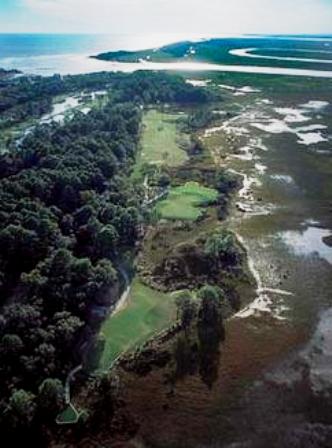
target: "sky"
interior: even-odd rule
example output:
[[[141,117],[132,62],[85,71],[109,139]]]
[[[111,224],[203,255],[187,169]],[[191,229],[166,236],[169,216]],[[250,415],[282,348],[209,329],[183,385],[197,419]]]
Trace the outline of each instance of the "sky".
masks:
[[[71,33],[146,33],[219,34],[269,33],[302,34],[332,34],[332,0],[0,0],[0,32],[16,32]]]

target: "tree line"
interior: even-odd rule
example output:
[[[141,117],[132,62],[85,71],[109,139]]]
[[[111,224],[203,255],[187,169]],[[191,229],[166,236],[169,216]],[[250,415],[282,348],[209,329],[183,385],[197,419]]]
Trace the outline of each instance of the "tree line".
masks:
[[[100,305],[109,306],[118,299],[120,278],[117,266],[119,255],[128,248],[135,246],[142,222],[140,191],[131,183],[129,175],[134,162],[140,136],[142,105],[163,102],[199,103],[208,101],[210,97],[201,90],[188,85],[180,77],[157,73],[115,74],[100,74],[30,79],[24,77],[2,81],[0,115],[2,120],[21,108],[38,102],[36,115],[45,109],[43,103],[56,94],[75,89],[94,88],[106,85],[110,88],[109,101],[101,107],[92,109],[87,115],[77,112],[73,119],[61,124],[54,123],[37,126],[22,142],[20,147],[0,157],[0,354],[2,362],[0,368],[0,426],[4,434],[22,436],[51,421],[63,406],[63,381],[70,368],[80,360],[80,344],[90,323],[93,310]],[[21,116],[30,116],[31,112],[26,110]]]
[[[131,74],[104,72],[81,75],[69,75],[65,76],[55,75],[51,77],[33,76],[21,76],[17,74],[13,76],[0,76],[0,130],[34,118],[38,118],[51,111],[53,98],[60,95],[75,93],[84,91],[88,92],[96,90],[112,88],[114,101],[142,103],[198,103],[204,103],[212,99],[212,94],[202,89],[196,88],[185,83],[181,77],[175,75],[171,76],[164,73],[154,73],[141,71]]]

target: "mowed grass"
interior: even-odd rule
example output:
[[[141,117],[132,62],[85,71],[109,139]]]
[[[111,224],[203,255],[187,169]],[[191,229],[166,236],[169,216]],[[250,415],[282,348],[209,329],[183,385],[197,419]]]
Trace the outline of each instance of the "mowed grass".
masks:
[[[182,116],[179,114],[171,114],[165,113],[155,110],[149,110],[144,115],[143,120],[142,149],[137,162],[139,166],[146,164],[178,166],[184,163],[189,158],[186,152],[183,148],[190,143],[189,136],[178,129],[177,120]]]
[[[73,407],[71,403],[70,403],[62,413],[58,415],[57,419],[57,423],[60,424],[65,424],[76,423],[79,417],[79,416],[77,412]]]
[[[176,314],[174,298],[168,295],[152,289],[144,285],[138,280],[134,280],[128,301],[127,306],[117,313],[106,320],[101,328],[101,332],[105,339],[105,345],[99,361],[99,369],[103,370],[109,368],[112,362],[122,353],[136,347],[146,341],[153,335],[169,326],[174,319]]]
[[[171,220],[197,220],[203,212],[202,207],[206,206],[217,200],[218,196],[217,190],[205,187],[196,182],[187,182],[185,185],[172,188],[169,193],[166,199],[159,202],[156,207],[156,213],[159,218]]]

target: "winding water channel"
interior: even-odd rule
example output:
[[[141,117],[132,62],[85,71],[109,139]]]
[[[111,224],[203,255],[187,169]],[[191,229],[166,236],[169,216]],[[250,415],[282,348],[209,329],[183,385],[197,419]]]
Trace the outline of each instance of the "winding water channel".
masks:
[[[203,72],[225,72],[262,74],[273,75],[294,76],[324,78],[332,78],[332,70],[326,70],[306,69],[260,66],[240,65],[241,61],[239,57],[239,65],[231,65],[200,62],[153,62],[145,60],[130,63],[113,61],[103,61],[92,58],[87,55],[77,55],[52,55],[31,57],[25,58],[21,57],[0,59],[0,66],[6,69],[16,69],[21,71],[26,74],[31,74],[43,76],[51,76],[56,73],[61,75],[91,73],[103,71],[132,73],[138,70],[161,71],[180,71]]]
[[[137,440],[144,441],[143,446],[163,446],[224,447],[230,448],[330,446],[326,445],[308,445],[307,441],[324,435],[325,427],[321,422],[330,422],[332,374],[331,352],[332,304],[332,203],[331,198],[332,186],[331,169],[332,141],[331,96],[330,85],[323,89],[301,89],[297,92],[277,90],[257,86],[231,86],[224,83],[215,85],[224,91],[224,101],[214,113],[222,118],[202,133],[201,137],[214,156],[215,161],[242,178],[242,186],[235,197],[225,224],[234,231],[247,250],[248,264],[257,284],[256,296],[253,302],[243,305],[241,310],[226,322],[226,338],[221,347],[213,384],[209,389],[199,375],[190,375],[176,384],[175,391],[170,392],[165,383],[165,372],[155,370],[147,377],[130,377],[126,383],[126,397],[140,425]],[[202,84],[202,80],[191,79],[187,82]],[[298,444],[288,443],[294,436]],[[315,433],[319,421],[320,432]]]
[[[332,60],[327,59],[311,58],[306,57],[306,58],[287,56],[283,56],[263,55],[254,53],[259,49],[257,48],[243,48],[239,49],[230,50],[230,54],[234,56],[244,57],[256,59],[261,59],[283,61],[301,62],[310,63],[332,64]],[[315,50],[301,50],[297,49],[296,52],[302,52],[316,53],[317,55],[322,54],[327,54],[331,56],[332,52]]]
[[[272,97],[262,93],[249,93],[238,99],[238,113],[220,126],[206,131],[205,140],[216,147],[224,142],[220,149],[223,165],[243,178],[243,185],[235,201],[228,223],[248,250],[249,266],[258,284],[256,299],[237,314],[228,325],[226,341],[222,356],[221,374],[233,378],[229,389],[234,395],[245,379],[258,379],[237,402],[236,410],[223,407],[224,415],[218,420],[231,440],[250,440],[254,433],[257,438],[283,424],[283,430],[294,424],[294,411],[289,402],[290,398],[301,404],[297,410],[300,422],[307,422],[306,408],[317,396],[317,391],[327,394],[332,385],[331,342],[332,314],[332,248],[330,242],[332,231],[331,173],[332,137],[331,106],[327,100],[316,95],[296,100],[286,96]],[[236,421],[247,419],[240,435]],[[300,383],[303,388],[302,395],[293,395]],[[225,414],[228,420],[227,431],[225,427]]]

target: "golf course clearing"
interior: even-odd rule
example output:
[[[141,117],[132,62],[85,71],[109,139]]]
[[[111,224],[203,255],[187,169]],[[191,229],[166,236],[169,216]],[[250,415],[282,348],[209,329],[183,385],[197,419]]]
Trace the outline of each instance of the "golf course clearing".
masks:
[[[77,423],[78,420],[80,416],[80,414],[71,403],[69,403],[65,410],[60,414],[58,416],[56,420],[57,424],[64,425]]]
[[[171,188],[167,198],[159,202],[156,207],[157,216],[161,219],[176,220],[196,220],[201,216],[203,212],[202,208],[216,201],[218,197],[218,192],[213,189],[205,187],[196,182],[187,182],[185,185]]]
[[[179,129],[178,120],[184,115],[173,113],[166,113],[153,109],[145,112],[143,119],[142,149],[137,162],[139,166],[146,164],[163,165],[167,165],[172,167],[179,166],[185,162],[188,158],[185,148],[189,146],[190,142],[190,137]]]
[[[101,330],[101,334],[104,339],[104,347],[99,362],[98,370],[105,370],[109,368],[114,360],[121,354],[142,344],[151,337],[169,326],[174,320],[176,313],[174,298],[168,295],[152,289],[142,284],[137,278],[133,282],[127,305],[115,315],[110,315],[103,324]]]

